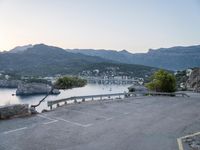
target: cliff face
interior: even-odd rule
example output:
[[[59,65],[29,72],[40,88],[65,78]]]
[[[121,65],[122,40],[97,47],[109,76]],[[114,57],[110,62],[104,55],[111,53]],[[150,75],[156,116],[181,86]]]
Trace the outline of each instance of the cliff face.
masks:
[[[20,80],[0,80],[0,87],[3,88],[17,88],[18,86],[21,82]]]
[[[41,94],[46,94],[50,92],[52,88],[50,85],[42,83],[21,83],[20,85],[19,83],[16,93],[16,95],[26,95]],[[59,94],[60,92],[58,90],[54,89],[51,94]]]
[[[115,61],[122,63],[137,64],[154,67],[159,68],[161,68],[171,70],[181,70],[200,66],[200,45],[196,45],[194,46],[180,47],[182,46],[167,48],[154,49],[150,49],[147,53],[139,53],[133,54],[126,51],[120,51],[120,52],[113,50],[104,50],[84,49],[67,49],[68,52],[76,53],[80,53],[86,55],[92,56],[96,56],[110,60]]]
[[[192,89],[196,92],[200,92],[200,68],[195,68],[197,69],[194,69],[189,77],[189,79],[187,81],[187,87]]]

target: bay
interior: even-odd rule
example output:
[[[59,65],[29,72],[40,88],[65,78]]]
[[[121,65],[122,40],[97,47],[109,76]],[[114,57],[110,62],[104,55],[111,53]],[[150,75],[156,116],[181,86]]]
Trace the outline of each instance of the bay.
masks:
[[[49,109],[47,106],[47,101],[50,100],[54,100],[71,97],[74,96],[83,96],[87,95],[104,94],[123,92],[127,92],[128,90],[127,88],[131,85],[118,85],[110,84],[112,85],[94,84],[88,84],[84,87],[76,88],[65,90],[59,90],[62,92],[58,95],[51,95],[46,98],[44,102],[43,101],[39,107],[37,107],[37,111],[40,112],[44,109]],[[30,104],[36,104],[46,95],[38,95],[24,96],[20,96],[12,95],[16,93],[16,89],[12,89],[0,88],[0,106],[11,104],[25,104],[23,103]]]

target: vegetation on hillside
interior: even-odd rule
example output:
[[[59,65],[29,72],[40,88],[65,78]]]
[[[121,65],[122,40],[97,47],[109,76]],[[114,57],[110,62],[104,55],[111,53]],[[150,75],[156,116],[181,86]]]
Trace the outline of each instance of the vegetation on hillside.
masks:
[[[176,80],[174,75],[163,70],[157,70],[159,71],[155,72],[151,78],[151,81],[150,82],[146,84],[146,87],[150,90],[158,92],[175,92],[176,90]]]
[[[133,77],[146,78],[151,76],[158,68],[151,67],[147,66],[139,65],[128,64],[112,63],[94,63],[96,64],[91,64],[84,68],[81,74],[81,75],[85,75],[83,73],[83,71],[87,72],[88,71],[91,73],[88,75],[93,76],[113,76],[111,75],[118,76],[129,76]],[[97,73],[93,70],[99,70],[98,74],[95,74]]]
[[[56,82],[54,86],[56,87],[54,88],[61,89],[68,89],[76,87],[82,87],[86,85],[87,83],[87,81],[83,79],[81,79],[77,77],[70,77],[64,76],[66,77],[59,78]]]

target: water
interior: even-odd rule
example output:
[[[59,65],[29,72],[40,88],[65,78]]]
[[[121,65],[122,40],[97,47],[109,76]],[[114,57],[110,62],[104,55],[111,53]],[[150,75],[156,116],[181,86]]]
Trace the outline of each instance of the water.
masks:
[[[49,109],[47,106],[47,101],[50,100],[54,100],[71,97],[74,96],[93,95],[98,94],[106,94],[117,93],[126,91],[127,93],[128,89],[127,88],[131,85],[103,85],[93,84],[89,84],[84,87],[79,88],[75,88],[67,90],[59,90],[62,92],[58,95],[51,95],[46,98],[44,102],[43,101],[39,107],[37,107],[37,111],[41,112],[44,109]],[[16,93],[16,89],[10,89],[0,88],[0,106],[2,106],[8,104],[20,104],[27,103],[31,105],[32,104],[37,104],[45,95],[24,96],[21,96],[11,95]]]

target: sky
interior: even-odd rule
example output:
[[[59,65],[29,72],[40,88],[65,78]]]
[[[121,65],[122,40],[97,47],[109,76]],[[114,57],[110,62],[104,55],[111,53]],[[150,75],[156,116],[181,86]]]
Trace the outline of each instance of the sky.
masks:
[[[32,44],[44,43],[48,45],[52,45],[64,48],[77,48],[84,49],[88,48],[99,49],[105,49],[120,50],[125,49],[131,52],[136,53],[145,52],[152,48],[154,49],[162,47],[197,45],[200,44],[200,0],[0,0],[0,51],[9,50],[16,46]]]

